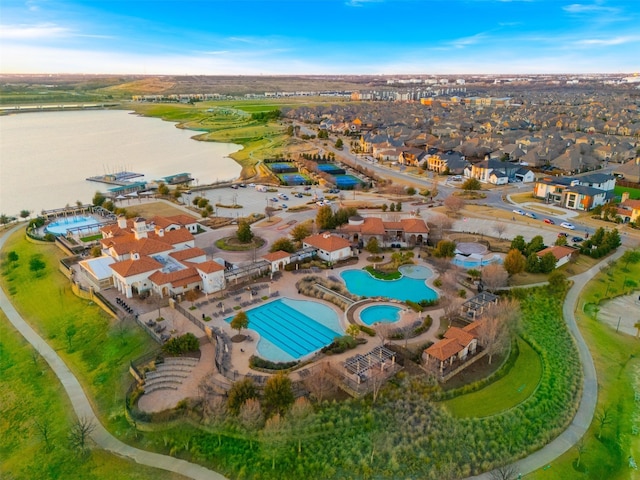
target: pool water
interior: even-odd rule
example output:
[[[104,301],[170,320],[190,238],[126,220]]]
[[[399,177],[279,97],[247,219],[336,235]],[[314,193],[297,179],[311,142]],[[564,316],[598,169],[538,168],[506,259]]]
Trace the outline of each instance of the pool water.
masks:
[[[400,312],[402,309],[398,307],[390,305],[378,305],[366,307],[360,312],[360,320],[365,324],[370,326],[378,322],[389,323],[394,323],[400,319]]]
[[[50,223],[45,227],[45,231],[54,235],[65,235],[68,229],[80,227],[98,226],[100,222],[94,218],[89,216],[71,216],[69,217],[63,218]]]
[[[460,255],[456,255],[452,260],[453,264],[466,269],[470,269],[477,268],[488,265],[492,263],[502,263],[502,259],[499,255],[495,255],[491,258],[473,259]]]
[[[402,301],[410,300],[416,302],[423,300],[433,300],[437,298],[436,292],[427,286],[424,279],[411,278],[403,275],[400,279],[394,280],[380,280],[373,277],[367,272],[363,270],[346,270],[341,273],[341,276],[345,282],[347,288],[352,294],[369,297],[374,297],[379,296],[396,299]],[[424,268],[430,272],[425,266]]]
[[[294,300],[286,298],[281,298],[246,311],[249,321],[249,329],[256,331],[260,336],[257,348],[257,354],[264,359],[276,362],[283,362],[297,360],[319,350],[333,341],[335,337],[344,335],[337,315],[334,310],[326,306],[315,302]],[[234,318],[235,314],[225,319],[228,323]]]

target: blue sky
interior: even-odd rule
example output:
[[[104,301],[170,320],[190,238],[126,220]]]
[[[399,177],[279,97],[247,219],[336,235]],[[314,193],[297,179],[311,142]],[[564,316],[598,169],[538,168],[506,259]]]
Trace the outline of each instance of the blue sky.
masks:
[[[576,73],[640,71],[640,0],[228,0],[0,0],[0,73],[90,73],[210,75],[333,74]]]

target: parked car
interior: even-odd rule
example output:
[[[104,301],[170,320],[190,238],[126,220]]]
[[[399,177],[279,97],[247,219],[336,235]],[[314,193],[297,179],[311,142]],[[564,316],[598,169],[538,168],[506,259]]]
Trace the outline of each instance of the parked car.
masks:
[[[243,183],[242,183],[238,185],[240,186],[238,187],[245,188],[246,188],[246,185]]]
[[[300,193],[296,193],[295,196],[297,198],[301,198],[304,196]]]
[[[554,225],[555,223],[552,219],[546,218],[542,221],[547,224]]]
[[[584,239],[584,238],[578,236],[574,236],[572,239],[572,242],[575,243],[579,243],[585,240]]]
[[[576,227],[572,224],[568,222],[563,222],[559,225],[562,227],[567,229],[574,230],[575,228]]]
[[[272,203],[273,202],[277,202],[279,201],[277,197],[272,197],[274,198],[271,198]]]
[[[563,237],[567,238],[568,236],[568,234],[564,232],[559,232],[558,235],[558,237]]]
[[[513,212],[514,213],[521,215],[525,215],[525,212],[519,209],[514,209]]]
[[[287,209],[288,208],[287,204],[284,204],[283,202],[282,207],[283,209]]]
[[[526,215],[527,216],[533,219],[537,219],[537,217],[534,213],[530,212],[527,212]]]

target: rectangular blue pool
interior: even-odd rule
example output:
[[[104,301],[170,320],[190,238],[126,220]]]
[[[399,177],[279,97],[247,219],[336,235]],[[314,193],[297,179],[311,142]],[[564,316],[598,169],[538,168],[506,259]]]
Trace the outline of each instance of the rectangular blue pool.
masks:
[[[257,352],[260,357],[276,362],[297,360],[317,351],[332,342],[334,338],[343,335],[338,316],[334,310],[317,302],[292,300],[287,298],[282,298],[246,311],[249,321],[248,329],[256,331],[260,336]],[[235,314],[224,319],[229,323]]]

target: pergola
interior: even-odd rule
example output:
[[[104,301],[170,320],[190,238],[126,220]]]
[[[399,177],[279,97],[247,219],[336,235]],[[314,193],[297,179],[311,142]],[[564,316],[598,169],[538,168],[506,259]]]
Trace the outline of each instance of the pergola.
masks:
[[[359,354],[349,358],[344,363],[344,367],[347,372],[355,375],[358,379],[358,383],[366,378],[366,373],[371,370],[378,369],[382,372],[385,368],[385,366],[391,366],[395,365],[395,359],[396,353],[383,346],[379,346],[363,355]]]
[[[464,302],[461,307],[462,313],[465,317],[470,317],[474,320],[483,313],[485,309],[492,304],[497,304],[499,297],[489,292],[481,292],[479,294]]]

